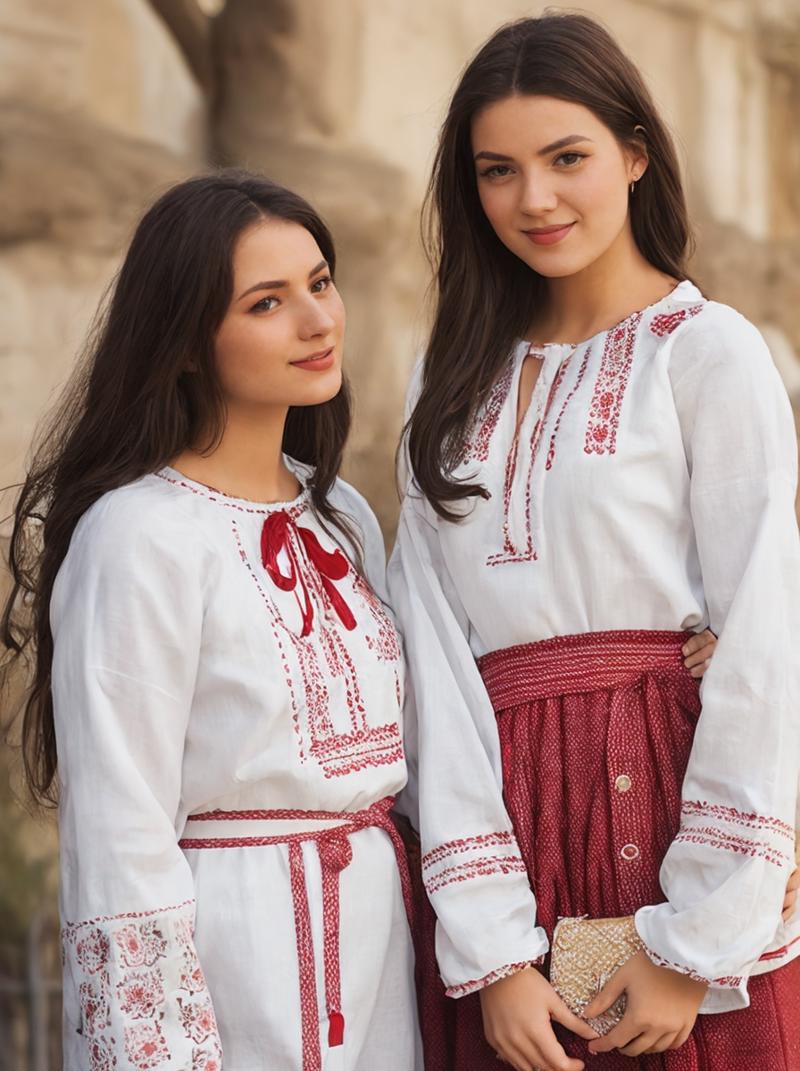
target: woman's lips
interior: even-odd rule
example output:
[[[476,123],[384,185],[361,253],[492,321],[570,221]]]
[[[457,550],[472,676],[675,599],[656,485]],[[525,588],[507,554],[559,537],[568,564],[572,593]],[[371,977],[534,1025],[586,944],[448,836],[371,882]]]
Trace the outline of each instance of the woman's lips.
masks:
[[[552,227],[533,229],[522,232],[534,243],[540,245],[552,245],[562,240],[570,231],[574,223],[563,224]]]
[[[334,360],[334,347],[330,347],[329,349],[319,354],[300,361],[291,362],[294,367],[314,371],[324,371],[332,367]]]

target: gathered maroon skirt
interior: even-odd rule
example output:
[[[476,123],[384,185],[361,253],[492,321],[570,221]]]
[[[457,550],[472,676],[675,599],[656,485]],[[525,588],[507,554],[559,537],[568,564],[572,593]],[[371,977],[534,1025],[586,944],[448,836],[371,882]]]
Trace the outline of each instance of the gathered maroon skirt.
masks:
[[[505,801],[537,901],[537,921],[551,935],[559,916],[617,917],[665,900],[658,879],[661,862],[679,827],[682,785],[700,706],[697,683],[683,666],[681,648],[687,634],[674,632],[622,631],[563,637],[493,652],[478,664],[498,719]],[[749,980],[750,1008],[741,1011],[699,1016],[692,1034],[680,1050],[634,1058],[615,1053],[590,1056],[584,1041],[555,1025],[566,1051],[599,1071],[800,1071],[800,958],[787,966]],[[445,997],[434,956],[434,917],[418,877],[418,974],[426,1071],[507,1071],[484,1039],[478,994],[455,1000]]]

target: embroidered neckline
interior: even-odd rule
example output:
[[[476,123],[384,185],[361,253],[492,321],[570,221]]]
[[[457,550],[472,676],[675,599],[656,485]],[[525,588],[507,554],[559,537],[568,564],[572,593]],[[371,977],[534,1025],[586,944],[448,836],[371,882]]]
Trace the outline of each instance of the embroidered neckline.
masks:
[[[301,492],[292,500],[276,502],[260,502],[229,495],[217,489],[190,478],[170,466],[166,466],[152,475],[173,485],[225,507],[248,513],[265,514],[281,511],[290,512],[293,517],[303,510],[310,500],[310,492],[303,482],[300,474],[293,468],[292,469],[301,484]]]
[[[531,352],[544,354],[552,350],[583,347],[604,335],[624,328],[635,318],[641,318],[663,305],[670,302],[681,303],[685,301],[691,303],[704,300],[703,296],[691,281],[683,278],[669,293],[641,309],[634,310],[618,322],[596,332],[589,337],[577,342],[552,342],[542,343],[521,339],[517,343],[518,347],[525,347],[524,354]]]

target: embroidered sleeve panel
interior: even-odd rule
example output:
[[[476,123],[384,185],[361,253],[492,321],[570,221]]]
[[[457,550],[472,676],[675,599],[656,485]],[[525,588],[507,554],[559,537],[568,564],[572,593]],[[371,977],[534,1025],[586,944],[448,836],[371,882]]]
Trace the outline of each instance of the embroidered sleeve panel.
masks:
[[[778,867],[793,867],[795,832],[791,826],[777,817],[742,811],[733,807],[701,800],[688,800],[683,803],[680,829],[675,839],[677,843],[697,844],[714,849],[762,859]]]
[[[65,987],[70,987],[81,1018],[76,1031],[82,1035],[86,1051],[86,1067],[93,1071],[146,1071],[157,1068],[178,1067],[199,1071],[222,1071],[222,1054],[213,1006],[193,943],[194,901],[161,910],[102,917],[63,925],[62,946],[65,968]],[[65,1004],[71,995],[65,992]]]
[[[513,833],[506,831],[498,831],[475,836],[453,840],[440,845],[424,855],[422,861],[423,880],[428,894],[432,895],[452,884],[464,882],[483,877],[495,877],[499,875],[526,873],[525,865],[521,858]]]

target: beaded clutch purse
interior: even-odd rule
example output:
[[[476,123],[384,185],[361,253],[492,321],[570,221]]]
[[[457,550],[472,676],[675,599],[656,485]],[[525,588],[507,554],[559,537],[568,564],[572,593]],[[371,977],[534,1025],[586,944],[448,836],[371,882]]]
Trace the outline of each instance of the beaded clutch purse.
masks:
[[[563,918],[556,925],[552,941],[550,975],[551,984],[573,1013],[582,1017],[586,1007],[616,971],[643,947],[635,928],[633,916],[618,918],[591,919],[587,917]],[[601,1035],[607,1034],[622,1018],[625,1010],[626,998],[624,993],[601,1017],[587,1020],[590,1026]]]

